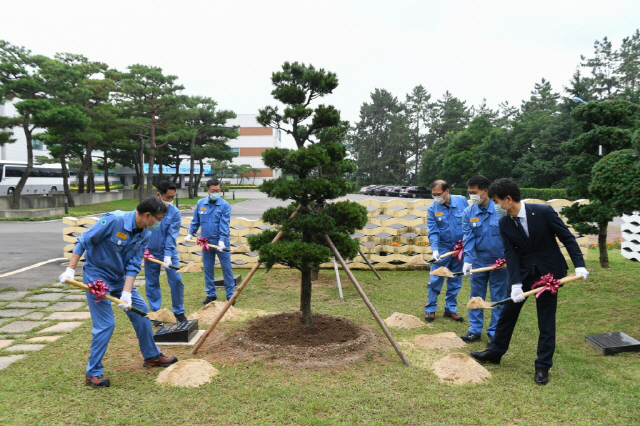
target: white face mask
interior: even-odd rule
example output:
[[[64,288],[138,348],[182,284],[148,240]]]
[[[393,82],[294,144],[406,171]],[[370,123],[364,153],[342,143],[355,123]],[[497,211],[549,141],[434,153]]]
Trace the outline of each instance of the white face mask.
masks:
[[[480,198],[480,194],[470,194],[470,199],[472,203],[477,205],[482,204],[482,203],[486,197],[487,196]]]
[[[434,201],[435,201],[439,204],[444,204],[445,202],[445,200],[443,196],[434,196]]]
[[[165,205],[166,206],[168,207],[169,205],[173,204],[173,200],[171,201],[166,201],[161,199],[161,200]]]

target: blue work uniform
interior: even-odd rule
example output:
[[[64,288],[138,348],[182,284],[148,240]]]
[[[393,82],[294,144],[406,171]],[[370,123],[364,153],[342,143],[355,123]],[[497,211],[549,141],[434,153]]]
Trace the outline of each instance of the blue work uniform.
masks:
[[[226,248],[230,247],[230,225],[231,208],[229,203],[221,198],[214,201],[207,197],[199,200],[196,206],[188,234],[195,235],[201,226],[201,236],[207,238],[210,244],[218,245],[218,241],[224,241]],[[233,296],[235,283],[231,266],[230,254],[227,252],[219,251],[212,248],[208,252],[204,250],[202,251],[205,280],[205,289],[208,297],[215,297],[217,294],[214,283],[215,277],[214,269],[215,263],[215,256],[217,256],[223,273],[225,292],[228,300]]]
[[[181,215],[179,210],[175,205],[171,204],[167,206],[167,211],[162,219],[160,226],[157,230],[153,231],[147,248],[153,256],[160,260],[164,260],[164,257],[170,256],[172,265],[179,266],[179,259],[177,251],[176,239],[179,234],[181,226]],[[161,306],[161,292],[159,278],[161,265],[151,262],[145,262],[145,290],[148,302],[152,311],[158,311]],[[170,287],[172,303],[172,310],[175,315],[184,314],[185,310],[183,305],[184,299],[184,286],[181,280],[181,275],[173,269],[166,268],[167,279]]]
[[[86,232],[77,237],[73,253],[86,256],[83,268],[83,281],[86,285],[101,278],[110,288],[108,294],[119,299],[124,287],[125,276],[135,277],[140,271],[143,254],[151,235],[151,231],[144,229],[136,230],[135,211],[129,212],[116,211],[106,214]],[[114,316],[110,301],[106,299],[96,303],[96,297],[85,291],[93,325],[91,347],[86,372],[87,376],[100,376],[104,370],[102,360],[115,326]],[[161,352],[154,341],[151,321],[127,310],[127,315],[132,324],[137,336],[141,353],[145,359],[158,356]],[[132,290],[132,305],[144,312],[148,312],[147,305],[134,286]]]
[[[429,206],[427,220],[429,240],[432,251],[439,251],[440,256],[452,251],[454,246],[463,238],[462,225],[462,217],[464,209],[469,205],[465,197],[456,195],[450,195],[449,205],[439,204],[435,202]],[[461,287],[462,276],[447,278],[447,290],[445,300],[445,313],[457,313],[457,296]],[[445,277],[430,275],[430,281],[428,287],[428,299],[424,309],[426,314],[436,312],[437,304],[437,299],[444,283]],[[457,260],[457,256],[450,256],[434,263],[431,267],[431,271],[444,266],[454,273],[462,270],[463,262]]]
[[[495,263],[497,259],[504,258],[504,247],[499,228],[499,221],[501,217],[495,210],[494,203],[491,199],[486,207],[472,204],[465,209],[463,216],[463,225],[465,262],[473,264],[471,268],[475,269],[489,266]],[[507,297],[509,275],[508,269],[504,268],[489,272],[475,273],[470,275],[471,288],[470,297],[480,297],[486,300],[487,288],[488,283],[491,301],[499,301]],[[468,331],[475,335],[480,336],[484,327],[484,309],[470,309],[468,314],[470,326]],[[493,339],[499,317],[503,307],[499,306],[491,310],[491,319],[487,332],[489,339]]]

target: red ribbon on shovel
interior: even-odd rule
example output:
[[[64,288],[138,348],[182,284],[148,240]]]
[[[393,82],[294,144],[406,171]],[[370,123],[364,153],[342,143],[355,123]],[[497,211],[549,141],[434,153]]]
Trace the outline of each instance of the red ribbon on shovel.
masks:
[[[208,252],[210,251],[209,242],[208,238],[204,237],[198,237],[196,241],[196,243],[202,247],[204,251]]]
[[[149,259],[155,259],[155,256],[151,254],[148,248],[145,248],[145,250],[143,256],[143,257],[148,264]]]
[[[454,254],[454,257],[457,257],[457,261],[461,262],[460,261],[462,260],[462,256],[464,252],[463,249],[463,244],[462,240],[459,240],[458,242],[453,248],[454,251],[458,251]]]
[[[110,290],[108,285],[101,279],[95,281],[87,284],[90,293],[97,298],[93,302],[97,303],[101,302],[105,297],[106,293]]]
[[[550,291],[552,295],[553,294],[557,294],[558,289],[560,285],[560,279],[554,279],[552,272],[541,277],[540,281],[537,282],[532,285],[532,289],[537,287],[544,286],[544,289],[536,294],[536,298],[546,291]]]
[[[493,270],[490,272],[492,272],[503,266],[505,263],[506,265],[506,261],[504,258],[500,258],[496,260],[496,262],[492,265],[488,265],[493,267]]]

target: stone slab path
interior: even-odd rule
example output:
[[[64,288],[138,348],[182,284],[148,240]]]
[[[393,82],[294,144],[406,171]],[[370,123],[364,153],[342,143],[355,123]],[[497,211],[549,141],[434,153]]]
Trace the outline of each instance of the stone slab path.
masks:
[[[13,363],[25,358],[30,353],[42,350],[50,343],[58,340],[68,333],[90,320],[90,316],[84,292],[71,289],[66,286],[53,284],[29,291],[0,291],[0,371]]]

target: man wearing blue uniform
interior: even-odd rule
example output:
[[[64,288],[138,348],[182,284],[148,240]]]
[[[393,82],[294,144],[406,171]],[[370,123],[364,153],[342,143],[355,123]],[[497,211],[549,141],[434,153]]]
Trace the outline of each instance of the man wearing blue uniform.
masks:
[[[440,259],[440,255],[452,251],[457,242],[463,239],[462,224],[463,211],[468,205],[466,197],[455,195],[450,195],[448,184],[443,180],[436,180],[430,185],[434,202],[429,206],[427,219],[429,238],[433,258],[437,261],[431,266],[431,271],[443,266],[454,272],[461,272],[463,263],[455,255]],[[463,321],[463,318],[457,315],[457,296],[461,287],[462,276],[447,278],[447,289],[445,301],[444,317],[457,321]],[[437,299],[444,283],[444,277],[431,275],[428,287],[428,301],[424,308],[426,322],[434,322],[437,305]]]
[[[472,204],[465,209],[463,214],[464,254],[465,262],[463,266],[463,273],[470,275],[469,270],[495,265],[496,259],[504,259],[504,246],[500,235],[499,224],[500,214],[495,210],[493,200],[488,196],[489,180],[480,174],[468,180],[467,186]],[[488,272],[477,273],[471,274],[470,278],[471,286],[470,297],[479,297],[486,299],[487,287],[488,283],[492,302],[506,299],[508,288],[508,270],[504,268]],[[470,326],[467,333],[460,338],[467,343],[479,341],[484,327],[483,309],[469,309],[469,322]],[[491,345],[502,308],[502,305],[491,310],[491,320],[486,332]]]
[[[217,256],[222,269],[226,296],[228,301],[233,295],[235,284],[231,265],[230,254],[222,250],[230,246],[230,221],[231,209],[230,204],[220,197],[221,186],[219,180],[211,179],[206,183],[207,191],[207,197],[198,201],[185,243],[194,241],[194,235],[202,226],[201,236],[207,238],[211,244],[218,246],[221,250],[211,249],[202,251],[205,279],[206,298],[202,304],[207,304],[218,299],[214,281],[215,256]]]
[[[182,322],[187,321],[183,304],[184,300],[184,286],[181,280],[181,275],[169,267],[169,265],[179,266],[179,260],[176,245],[176,239],[179,234],[181,225],[181,215],[179,209],[172,204],[176,193],[176,185],[165,181],[159,184],[157,196],[167,208],[161,224],[157,231],[152,233],[148,246],[149,252],[156,258],[163,259],[169,285],[171,290],[172,310],[177,321]],[[161,265],[148,261],[145,265],[145,290],[148,302],[152,311],[158,311],[161,306],[161,292],[159,280],[160,269]]]
[[[144,312],[148,312],[147,306],[144,300],[135,289],[134,281],[141,268],[142,256],[151,236],[151,231],[157,229],[166,211],[165,205],[155,197],[149,197],[138,204],[136,210],[129,212],[116,211],[103,215],[99,221],[86,232],[78,237],[68,268],[59,278],[63,284],[67,278],[73,279],[78,261],[84,253],[86,259],[83,268],[83,283],[88,284],[99,279],[103,280],[109,287],[108,294],[125,302],[118,306],[125,311],[134,328],[144,360],[143,367],[167,366],[176,362],[177,358],[164,356],[154,341],[152,328],[149,320],[128,310],[132,305]],[[86,383],[94,387],[108,387],[111,382],[104,377],[104,369],[102,361],[115,326],[114,316],[110,301],[106,299],[96,302],[96,297],[86,290],[86,295],[93,325],[89,361],[86,368]]]

